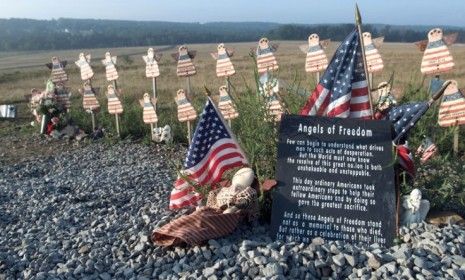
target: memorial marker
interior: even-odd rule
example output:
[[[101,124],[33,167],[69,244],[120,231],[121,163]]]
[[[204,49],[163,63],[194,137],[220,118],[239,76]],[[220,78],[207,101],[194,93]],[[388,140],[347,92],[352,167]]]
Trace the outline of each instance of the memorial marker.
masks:
[[[383,246],[391,246],[396,235],[396,205],[391,126],[389,121],[362,121],[349,119],[284,115],[281,121],[281,125],[278,146],[277,174],[278,186],[273,195],[271,234],[275,239],[310,243],[313,237],[320,237],[330,240],[341,240],[368,244],[377,243]]]

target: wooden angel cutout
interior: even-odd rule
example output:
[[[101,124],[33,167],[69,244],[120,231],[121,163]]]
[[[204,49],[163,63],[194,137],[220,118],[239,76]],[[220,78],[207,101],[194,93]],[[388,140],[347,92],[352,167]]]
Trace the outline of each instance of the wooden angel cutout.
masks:
[[[106,71],[106,75],[107,81],[114,81],[118,79],[118,74],[115,66],[117,61],[117,56],[111,56],[111,52],[107,52],[105,53],[105,57],[102,61],[102,63],[105,67]]]
[[[57,103],[62,106],[65,110],[68,110],[71,106],[71,100],[70,102],[71,93],[69,88],[65,86],[63,82],[58,82],[60,83],[56,83],[55,92]]]
[[[218,106],[220,111],[224,118],[224,119],[229,120],[237,118],[239,115],[233,102],[227,90],[227,86],[221,86],[219,89],[219,95],[220,93]]]
[[[230,59],[233,55],[233,51],[229,49],[227,49],[223,43],[220,43],[217,47],[217,52],[215,53],[211,53],[211,55],[217,62],[216,67],[216,71],[217,77],[228,77],[233,75],[236,73],[233,65]]]
[[[91,57],[91,55],[89,54],[84,55],[84,53],[80,53],[79,55],[79,59],[75,63],[80,69],[81,75],[81,79],[84,81],[86,81],[92,78],[94,74],[94,73],[90,65]]]
[[[177,95],[175,98],[176,104],[177,102],[178,114],[178,119],[180,122],[184,122],[188,121],[189,122],[196,119],[197,118],[197,114],[194,108],[191,104],[189,100],[187,98],[184,89],[180,89],[177,91]]]
[[[120,114],[123,112],[123,108],[121,103],[117,95],[116,90],[113,85],[108,85],[107,90],[108,108],[108,112],[111,114]]]
[[[302,45],[299,47],[303,52],[307,54],[306,57],[305,70],[309,73],[315,73],[323,71],[327,68],[328,64],[328,60],[324,50],[329,45],[330,41],[329,39],[320,41],[319,35],[314,33],[308,37],[308,44]]]
[[[458,89],[458,85],[456,81],[452,80],[448,87],[445,90],[441,102],[439,109],[438,122],[440,126],[444,127],[460,125],[465,124],[465,97],[463,93]]]
[[[273,121],[278,122],[281,120],[281,117],[284,112],[284,109],[280,101],[279,96],[279,81],[275,78],[269,78],[264,81],[261,86],[261,90],[266,102],[265,105],[269,115]]]
[[[424,52],[421,65],[421,72],[426,75],[433,74],[437,74],[450,71],[454,66],[453,58],[449,51],[448,46],[452,45],[456,41],[457,37],[457,33],[447,35],[443,35],[443,30],[439,28],[435,28],[430,30],[428,34],[428,40],[419,41],[415,43],[420,50]]]
[[[64,82],[68,80],[68,77],[64,69],[67,64],[67,60],[61,61],[57,58],[59,57],[53,56],[51,60],[53,62],[45,64],[47,67],[52,70],[51,73],[51,78],[52,82],[56,83],[60,82]]]
[[[84,109],[92,112],[98,110],[100,106],[98,101],[96,97],[97,90],[93,88],[92,87],[90,82],[86,81],[83,86],[83,87],[80,91],[83,96],[83,107]]]
[[[155,98],[150,98],[150,96],[148,93],[144,93],[143,98],[144,99],[139,100],[141,107],[142,105],[143,111],[143,119],[144,123],[149,124],[154,124],[158,122],[158,119],[156,111],[156,107],[157,99]]]
[[[261,38],[259,42],[256,50],[256,54],[258,73],[261,74],[265,73],[269,71],[273,71],[278,69],[278,64],[276,59],[273,53],[277,50],[278,46],[277,44],[271,44],[267,38]]]
[[[146,77],[149,78],[155,78],[159,76],[160,74],[158,64],[162,56],[162,54],[155,54],[154,50],[153,48],[149,48],[146,55],[143,56],[143,60],[145,61],[146,65]]]
[[[384,41],[384,37],[380,37],[372,39],[371,33],[365,31],[362,36],[363,36],[363,40],[365,49],[365,53],[367,65],[367,70],[369,73],[373,73],[381,71],[384,67],[383,61],[379,52],[378,49]]]
[[[177,76],[180,77],[187,77],[192,76],[196,74],[196,70],[194,65],[192,61],[196,55],[196,51],[188,51],[188,47],[183,45],[178,48],[178,53],[173,53],[172,56],[178,63],[177,66]]]

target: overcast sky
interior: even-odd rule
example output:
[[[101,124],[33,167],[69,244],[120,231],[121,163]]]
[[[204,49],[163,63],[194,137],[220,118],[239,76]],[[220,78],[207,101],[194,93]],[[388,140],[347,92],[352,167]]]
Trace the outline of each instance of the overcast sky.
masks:
[[[69,18],[83,18],[106,19],[178,21],[183,22],[240,21],[260,21],[286,23],[343,23],[354,22],[354,4],[358,2],[365,23],[379,23],[407,25],[444,25],[465,26],[465,0],[361,0],[357,1],[349,0],[241,0],[218,1],[212,0],[122,0],[105,1],[95,0],[0,0],[0,18],[23,18],[48,19],[64,17]]]

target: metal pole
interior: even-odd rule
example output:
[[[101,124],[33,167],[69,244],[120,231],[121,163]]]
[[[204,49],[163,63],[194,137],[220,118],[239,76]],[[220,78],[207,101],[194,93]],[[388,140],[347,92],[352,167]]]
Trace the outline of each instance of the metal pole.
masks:
[[[191,130],[190,121],[187,121],[188,138],[188,143],[190,147],[191,141]]]
[[[356,12],[355,16],[356,20],[356,24],[358,32],[359,39],[361,46],[360,46],[362,54],[363,61],[365,74],[365,77],[368,78],[367,64],[363,39],[361,25],[362,25],[362,21],[360,13],[358,7],[357,3],[356,5]],[[372,113],[372,119],[373,117],[373,105],[371,93],[371,85],[369,79],[368,80],[368,89],[367,87],[370,105],[370,109]]]

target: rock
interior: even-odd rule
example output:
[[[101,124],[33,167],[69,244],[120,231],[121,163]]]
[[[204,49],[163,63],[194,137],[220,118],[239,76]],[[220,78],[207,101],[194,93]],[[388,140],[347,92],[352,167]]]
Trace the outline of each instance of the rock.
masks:
[[[355,257],[351,255],[347,254],[344,254],[344,256],[347,262],[350,266],[355,267],[356,265]]]
[[[335,264],[341,267],[345,265],[345,260],[346,260],[344,255],[341,252],[340,254],[333,256],[332,259]]]
[[[427,222],[431,224],[439,226],[442,225],[456,224],[464,226],[465,225],[465,221],[461,216],[456,213],[448,211],[434,211],[433,213],[431,210],[426,219],[426,223]]]
[[[203,276],[207,278],[215,274],[215,268],[211,267],[208,267],[204,269],[203,272]]]
[[[376,270],[381,266],[381,264],[378,258],[374,255],[370,255],[368,258],[368,266],[373,269]]]
[[[90,250],[90,246],[86,245],[82,246],[81,246],[78,251],[80,254],[85,254],[89,252]]]
[[[112,279],[110,274],[106,272],[99,274],[99,278],[102,280],[110,280]]]
[[[263,273],[265,277],[269,278],[275,276],[280,275],[282,274],[282,270],[278,263],[270,263],[268,264],[267,264],[263,270]]]

